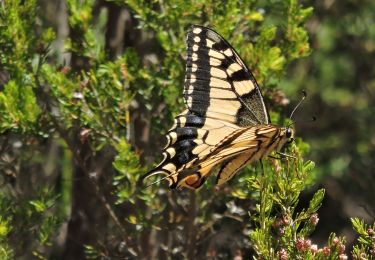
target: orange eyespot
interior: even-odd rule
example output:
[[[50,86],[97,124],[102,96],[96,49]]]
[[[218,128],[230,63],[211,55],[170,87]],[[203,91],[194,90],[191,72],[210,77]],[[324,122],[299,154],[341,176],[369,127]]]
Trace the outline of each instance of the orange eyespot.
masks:
[[[188,187],[192,188],[197,189],[204,183],[205,179],[204,177],[199,177],[198,174],[194,174],[185,178],[185,183]]]
[[[196,175],[195,174],[191,175],[185,178],[185,183],[189,186],[194,186],[194,185],[199,179],[200,178]]]

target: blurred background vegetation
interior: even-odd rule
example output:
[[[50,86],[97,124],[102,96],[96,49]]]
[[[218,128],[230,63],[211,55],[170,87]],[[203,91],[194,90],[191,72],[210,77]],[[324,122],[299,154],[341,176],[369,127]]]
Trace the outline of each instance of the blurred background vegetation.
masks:
[[[354,258],[363,253],[369,259],[375,254],[374,233],[361,220],[353,220],[354,232],[350,218],[357,217],[369,224],[375,220],[375,164],[375,73],[374,68],[375,54],[375,2],[368,0],[281,1],[277,0],[228,1],[220,4],[214,1],[67,0],[63,1],[33,0],[23,1],[0,1],[0,259],[152,259],[180,258],[197,259],[248,259],[253,256],[265,259],[307,258],[336,259],[350,253],[360,234],[361,239],[353,253]],[[169,191],[165,183],[145,189],[137,184],[140,176],[153,167],[165,142],[163,135],[170,127],[174,116],[183,109],[182,94],[186,32],[191,24],[205,25],[219,32],[233,45],[253,71],[260,85],[274,122],[281,125],[305,89],[309,97],[295,116],[297,136],[303,138],[291,150],[299,158],[298,163],[271,162],[264,166],[269,175],[261,176],[257,165],[250,166],[225,186],[214,187],[212,181],[196,192],[183,190]],[[314,252],[315,248],[303,249],[312,240],[321,252]],[[319,119],[314,123],[303,123],[313,115]],[[293,228],[293,223],[301,223],[301,228]],[[332,232],[347,239],[337,238]]]
[[[316,169],[318,185],[326,188],[327,195],[320,212],[322,220],[320,224],[321,229],[316,232],[316,236],[327,235],[331,230],[347,236],[349,241],[353,241],[352,231],[349,225],[348,216],[359,216],[369,221],[373,221],[375,216],[375,179],[374,162],[375,154],[374,132],[375,72],[373,66],[375,59],[375,29],[371,24],[374,19],[375,3],[371,1],[320,1],[314,4],[314,13],[307,23],[307,28],[309,32],[312,54],[308,59],[302,60],[289,67],[287,75],[283,80],[285,84],[280,83],[288,97],[295,97],[295,89],[304,89],[310,94],[310,99],[299,114],[300,120],[306,119],[313,114],[318,118],[317,123],[297,125],[298,134],[311,146],[309,158],[317,163]]]

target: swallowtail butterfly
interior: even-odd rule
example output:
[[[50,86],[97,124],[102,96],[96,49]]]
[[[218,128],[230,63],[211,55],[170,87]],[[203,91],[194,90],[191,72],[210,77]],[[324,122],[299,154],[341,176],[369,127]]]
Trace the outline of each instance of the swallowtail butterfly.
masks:
[[[201,26],[193,25],[190,29],[187,36],[187,50],[186,73],[183,93],[185,104],[187,109],[175,118],[174,124],[167,134],[168,143],[163,151],[164,159],[155,169],[146,174],[144,178],[160,174],[165,175],[163,179],[168,179],[170,188],[185,187],[196,189],[200,187],[215,167],[220,165],[216,180],[217,184],[222,184],[230,179],[244,166],[268,155],[273,151],[279,149],[293,137],[293,130],[288,127],[281,127],[271,124],[259,87],[254,77],[237,53],[226,40],[213,30]]]

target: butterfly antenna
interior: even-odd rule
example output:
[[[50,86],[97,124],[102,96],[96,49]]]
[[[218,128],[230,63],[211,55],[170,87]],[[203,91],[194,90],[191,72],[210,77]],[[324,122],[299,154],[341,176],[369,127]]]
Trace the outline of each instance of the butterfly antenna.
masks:
[[[313,117],[309,120],[299,121],[295,121],[289,124],[287,127],[291,127],[289,126],[293,125],[301,123],[307,123],[314,122],[318,119],[314,116],[311,116]]]
[[[302,93],[303,95],[301,99],[297,105],[295,107],[291,113],[289,118],[292,120],[293,116],[295,112],[305,99],[307,96],[307,94],[305,90],[302,90]]]

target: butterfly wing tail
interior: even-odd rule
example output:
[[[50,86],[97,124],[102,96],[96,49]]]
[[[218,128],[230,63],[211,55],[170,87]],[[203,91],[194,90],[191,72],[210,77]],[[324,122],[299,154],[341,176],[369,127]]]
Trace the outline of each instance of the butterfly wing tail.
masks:
[[[164,170],[152,169],[154,170],[152,170],[141,176],[140,181],[141,182],[139,182],[141,186],[145,186],[146,188],[158,183],[168,178],[169,174]],[[157,180],[150,183],[147,183],[147,180],[153,177],[159,175],[164,175],[163,177]]]
[[[172,186],[173,184],[173,180],[172,175],[175,174],[175,169],[173,172],[171,168],[174,165],[170,165],[168,164],[166,165],[162,163],[154,169],[141,176],[140,181],[140,183],[144,186],[148,187],[158,183],[162,181],[167,179],[169,182],[169,186]],[[147,184],[146,181],[149,179],[159,175],[163,176],[161,178],[157,180]]]

